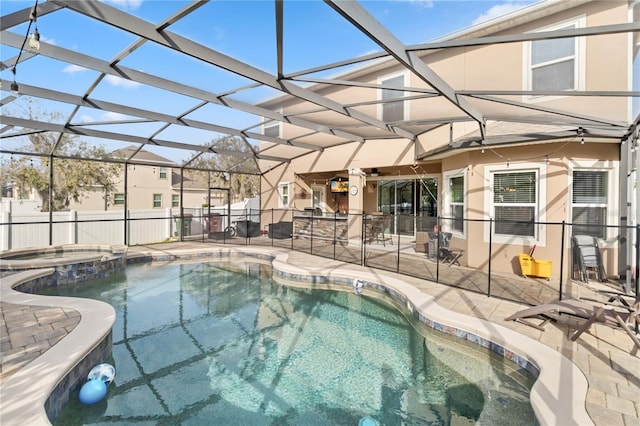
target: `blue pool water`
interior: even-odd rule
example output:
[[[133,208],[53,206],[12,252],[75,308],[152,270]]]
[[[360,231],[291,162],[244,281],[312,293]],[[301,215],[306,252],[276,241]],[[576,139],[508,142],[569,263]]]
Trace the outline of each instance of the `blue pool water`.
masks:
[[[109,279],[51,289],[46,293],[100,299],[114,306],[118,315],[113,331],[113,359],[107,360],[116,367],[116,376],[105,399],[92,407],[78,403],[77,391],[56,421],[56,425],[102,424],[263,425],[343,425],[374,424],[383,425],[418,424],[422,425],[487,424],[532,425],[535,421],[528,395],[534,380],[529,373],[489,351],[415,323],[389,301],[346,292],[293,288],[274,283],[269,265],[236,262],[208,263],[171,262],[128,266],[125,274]]]

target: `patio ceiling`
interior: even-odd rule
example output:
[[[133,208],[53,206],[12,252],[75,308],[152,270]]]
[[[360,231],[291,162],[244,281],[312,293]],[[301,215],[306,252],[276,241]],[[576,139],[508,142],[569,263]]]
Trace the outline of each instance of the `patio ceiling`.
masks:
[[[482,37],[479,30],[461,32],[434,42],[408,46],[377,21],[361,4],[353,1],[326,0],[323,5],[359,38],[365,37],[379,52],[325,63],[308,69],[290,71],[285,59],[313,52],[288,49],[284,31],[290,26],[285,13],[291,3],[279,1],[250,4],[265,9],[263,28],[244,29],[256,36],[232,54],[224,53],[214,39],[191,30],[202,19],[225,19],[217,1],[165,2],[146,15],[119,9],[101,1],[53,0],[37,4],[37,24],[42,36],[37,54],[23,48],[33,6],[3,14],[0,23],[2,49],[1,154],[42,155],[31,150],[25,138],[34,133],[49,133],[58,142],[64,134],[79,136],[89,144],[120,152],[130,145],[156,153],[188,168],[197,159],[213,155],[229,157],[237,171],[263,173],[295,158],[346,143],[365,143],[369,139],[415,139],[420,135],[439,126],[465,121],[477,124],[476,138],[491,141],[486,123],[526,123],[530,126],[510,126],[523,134],[499,135],[501,143],[518,142],[532,133],[530,125],[549,126],[551,137],[561,129],[566,136],[579,127],[589,134],[622,139],[632,123],[613,122],[605,117],[585,116],[569,109],[557,110],[512,100],[516,95],[571,95],[578,103],[581,97],[639,97],[640,92],[605,91],[601,90],[556,93],[515,90],[469,90],[453,87],[423,61],[420,56],[435,50],[580,36],[596,37],[616,33],[640,33],[640,22],[577,29]],[[375,67],[390,61],[403,67],[429,88],[405,87],[407,102],[429,106],[432,115],[415,121],[385,122],[362,111],[361,106],[382,103],[377,94],[382,85],[353,80],[364,67]],[[327,89],[349,86],[370,88],[370,98],[342,104],[325,95]],[[262,135],[262,123],[287,122],[296,136],[286,139]],[[77,48],[56,31],[62,24],[67,31],[94,43],[95,49]],[[270,106],[273,99],[295,98],[299,105],[295,113],[285,114]],[[211,142],[234,136],[244,141],[243,149],[222,148]],[[256,66],[258,50],[269,56],[270,66]],[[487,33],[504,24],[504,20],[483,26]],[[533,19],[534,13],[521,13],[508,19]],[[58,143],[46,155],[61,156]],[[550,7],[568,7],[568,2],[552,1]],[[8,91],[15,79],[20,91],[16,94]],[[133,163],[145,163],[131,158],[117,160]],[[326,23],[326,31],[332,31],[333,21]],[[248,13],[242,7],[235,7],[236,13]],[[62,68],[78,73],[57,73]],[[132,97],[130,88],[136,88],[138,93]],[[141,59],[153,55],[154,61]],[[537,4],[531,10],[543,10]]]

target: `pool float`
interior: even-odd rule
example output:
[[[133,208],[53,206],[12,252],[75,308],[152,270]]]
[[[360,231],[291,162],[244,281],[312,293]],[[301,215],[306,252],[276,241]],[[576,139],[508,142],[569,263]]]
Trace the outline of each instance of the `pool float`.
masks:
[[[105,397],[107,392],[107,386],[115,379],[115,369],[112,365],[104,363],[96,366],[88,373],[88,381],[80,388],[79,397],[80,402],[86,405],[91,405],[97,403]]]
[[[365,282],[359,279],[354,279],[353,282],[354,291],[356,295],[361,295],[363,291],[364,283]]]

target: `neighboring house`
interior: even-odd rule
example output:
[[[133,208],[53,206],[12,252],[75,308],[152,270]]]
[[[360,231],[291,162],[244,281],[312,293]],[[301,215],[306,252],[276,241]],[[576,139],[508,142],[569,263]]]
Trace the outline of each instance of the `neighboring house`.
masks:
[[[513,271],[514,258],[535,246],[538,257],[558,259],[562,227],[547,222],[603,226],[576,226],[572,232],[595,235],[608,253],[606,269],[612,275],[623,274],[628,256],[617,243],[625,234],[610,226],[634,224],[637,217],[633,184],[626,176],[634,168],[626,133],[634,120],[629,99],[623,96],[564,96],[585,91],[631,92],[633,63],[638,51],[638,32],[491,44],[415,52],[438,76],[457,92],[464,93],[486,120],[485,135],[481,135],[477,122],[456,119],[461,115],[445,101],[435,105],[415,94],[431,87],[393,60],[379,60],[333,77],[346,83],[338,89],[317,83],[307,88],[342,104],[359,102],[356,110],[387,123],[408,129],[420,122],[434,121],[434,127],[412,138],[383,139],[373,135],[364,142],[346,143],[299,157],[264,174],[261,183],[262,209],[301,209],[317,207],[330,214],[343,211],[355,214],[379,211],[394,215],[391,232],[415,237],[416,232],[432,230],[437,216],[451,218],[441,223],[444,230],[454,234],[450,245],[466,250],[462,262],[472,267],[486,268],[490,240],[494,257],[492,267],[497,271]],[[560,1],[534,5],[507,16],[456,33],[442,41],[604,26],[638,21],[640,9],[625,1]],[[284,95],[259,104],[263,107],[301,117],[314,116],[311,107]],[[282,122],[264,122],[263,134],[292,140],[296,135],[294,127]],[[488,219],[523,221],[526,225],[505,222],[489,225]],[[357,240],[361,227],[350,226],[349,238]],[[393,90],[388,87],[414,88],[416,92]],[[379,102],[371,102],[373,89]],[[450,111],[451,121],[441,120]],[[571,114],[554,114],[561,110]]]
[[[128,188],[128,210],[177,208],[181,207],[180,197],[181,183],[180,169],[176,163],[163,157],[143,149],[136,152],[137,147],[131,146],[115,152],[120,157],[146,164],[128,164],[127,182]],[[208,186],[205,178],[191,172],[192,178],[183,176],[183,204],[185,208],[199,208],[207,204],[208,194]],[[94,191],[83,194],[83,198],[78,202],[71,201],[69,209],[80,211],[97,211],[105,209],[104,194],[103,189],[97,186]],[[115,179],[116,187],[111,196],[106,210],[123,210],[125,203],[124,172]],[[211,195],[212,205],[226,204],[226,194],[214,190]]]

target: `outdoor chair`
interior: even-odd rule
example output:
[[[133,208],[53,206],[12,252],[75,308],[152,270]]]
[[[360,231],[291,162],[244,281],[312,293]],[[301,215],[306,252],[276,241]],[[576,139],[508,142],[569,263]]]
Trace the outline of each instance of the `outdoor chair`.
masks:
[[[372,214],[369,220],[369,225],[368,229],[369,233],[369,237],[368,239],[370,243],[374,242],[382,242],[384,247],[387,240],[393,245],[392,237],[390,233],[385,233],[386,229],[390,228],[390,217],[392,217],[388,215],[376,214]]]
[[[451,232],[439,232],[439,258],[443,264],[447,264],[450,266],[454,264],[460,265],[459,260],[458,260],[463,254],[465,250],[453,249],[448,246],[452,236]]]
[[[543,331],[547,322],[555,319],[553,315],[565,314],[585,320],[571,337],[571,341],[576,341],[581,334],[589,329],[594,322],[621,327],[631,339],[635,345],[631,353],[635,354],[640,348],[640,340],[633,330],[640,320],[640,297],[636,297],[632,303],[628,303],[622,296],[618,295],[618,297],[610,298],[608,302],[584,299],[574,299],[560,300],[536,306],[519,311],[506,318],[505,321],[516,321]],[[530,320],[538,317],[543,321],[537,324]],[[625,300],[622,304],[620,300]]]
[[[595,273],[598,281],[602,282],[606,282],[607,278],[600,251],[597,238],[589,235],[574,235],[572,238],[572,250],[573,256],[572,275],[572,279],[576,279],[583,282],[588,283],[590,272]]]

